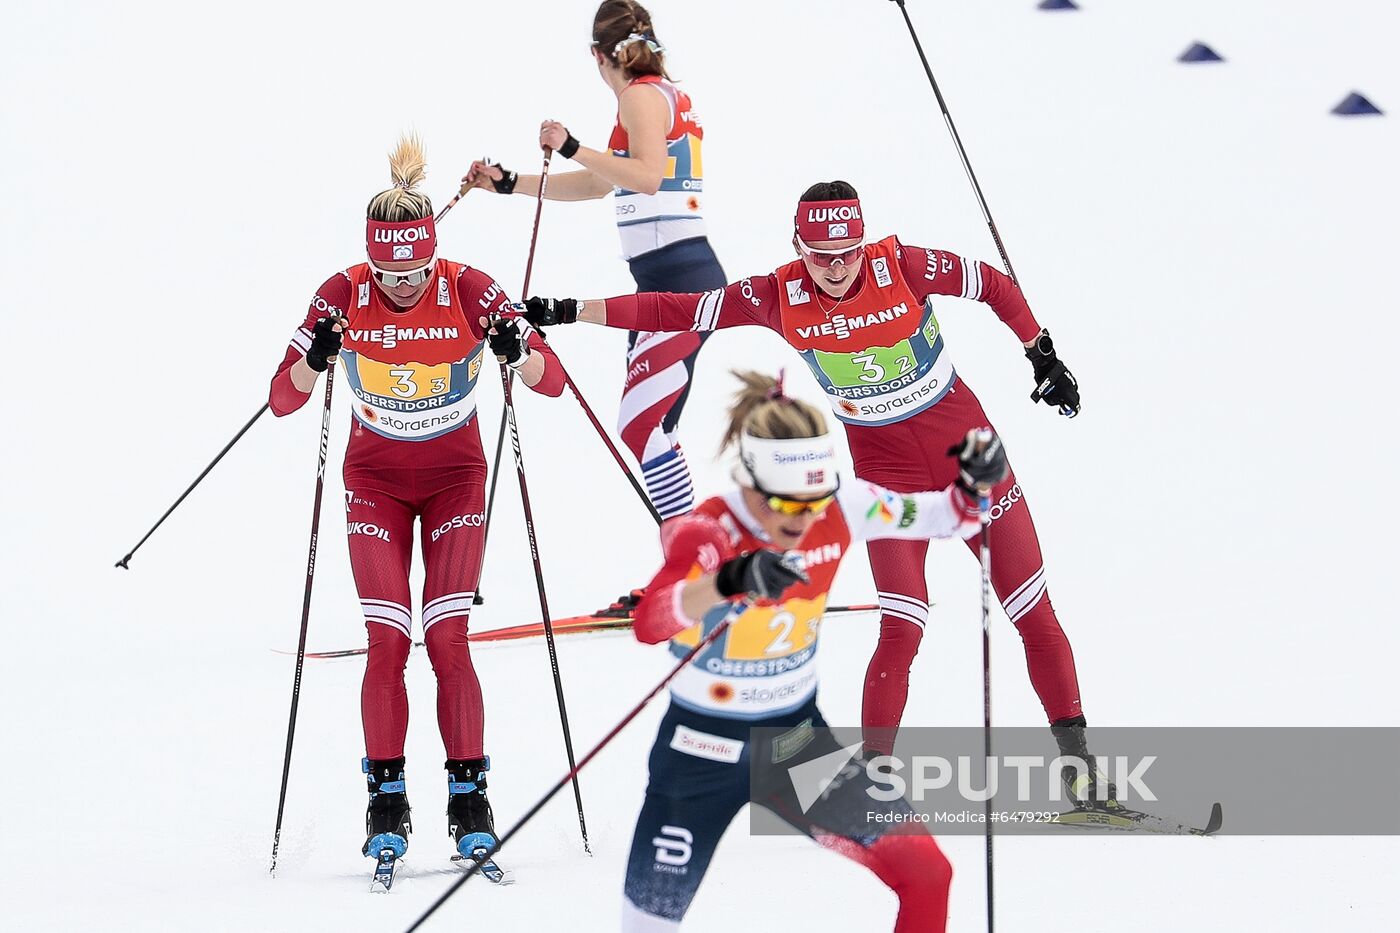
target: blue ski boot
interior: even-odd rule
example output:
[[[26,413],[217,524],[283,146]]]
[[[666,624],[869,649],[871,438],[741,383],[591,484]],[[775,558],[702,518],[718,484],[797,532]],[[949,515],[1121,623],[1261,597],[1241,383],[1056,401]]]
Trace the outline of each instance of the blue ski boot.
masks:
[[[491,855],[498,841],[494,826],[492,810],[487,798],[485,773],[490,769],[489,756],[475,759],[449,759],[444,763],[448,774],[449,794],[447,812],[449,833],[457,847],[456,861],[475,861],[481,863],[480,872],[492,882],[501,883],[506,882],[506,873],[497,866]]]
[[[366,856],[383,859],[388,854],[394,859],[402,858],[407,848],[407,836],[411,833],[410,810],[403,776],[405,759],[401,758],[382,760],[362,759],[362,770],[366,774],[369,797],[367,812],[367,839],[362,850]]]

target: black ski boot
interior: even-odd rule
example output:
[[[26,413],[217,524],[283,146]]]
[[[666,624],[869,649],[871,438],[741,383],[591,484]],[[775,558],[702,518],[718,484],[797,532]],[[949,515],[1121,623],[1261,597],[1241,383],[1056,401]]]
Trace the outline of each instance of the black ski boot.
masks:
[[[485,774],[490,768],[489,756],[475,759],[448,759],[444,765],[448,774],[449,794],[447,811],[449,832],[461,857],[465,859],[479,859],[496,845],[497,840],[491,807],[487,799]]]
[[[367,839],[362,851],[365,856],[379,858],[384,849],[392,850],[394,858],[400,858],[406,853],[407,837],[411,832],[410,809],[403,777],[405,758],[382,760],[362,759],[362,768],[367,778],[369,797],[367,812]]]
[[[1070,764],[1062,765],[1061,778],[1072,803],[1078,810],[1118,810],[1123,808],[1117,799],[1116,787],[1098,767],[1095,757],[1089,754],[1087,747],[1086,719],[1080,716],[1055,721],[1050,727],[1063,757],[1078,759],[1084,762],[1085,768]]]

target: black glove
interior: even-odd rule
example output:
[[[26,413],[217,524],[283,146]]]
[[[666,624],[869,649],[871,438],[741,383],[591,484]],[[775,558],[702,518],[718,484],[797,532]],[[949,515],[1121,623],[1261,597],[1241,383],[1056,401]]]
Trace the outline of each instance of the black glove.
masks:
[[[742,594],[762,599],[777,599],[791,586],[799,582],[810,582],[807,574],[802,570],[798,561],[786,557],[784,553],[768,549],[760,549],[731,559],[721,566],[715,577],[715,585],[720,594],[726,598]]]
[[[513,193],[518,179],[518,173],[506,169],[500,164],[488,160],[486,164],[501,171],[503,176],[501,180],[497,181],[488,177],[496,193],[509,195]]]
[[[1001,439],[989,428],[975,428],[968,431],[963,441],[949,448],[948,455],[958,457],[959,465],[958,487],[975,501],[983,494],[978,487],[989,489],[1004,480],[1009,475],[1009,467]]]
[[[1032,363],[1036,381],[1036,389],[1031,395],[1032,402],[1042,400],[1053,406],[1058,406],[1062,415],[1073,417],[1079,414],[1081,406],[1076,378],[1057,357],[1048,331],[1042,330],[1033,345],[1025,350],[1025,355]]]
[[[582,303],[574,299],[554,299],[531,297],[523,302],[523,316],[531,325],[539,327],[575,323]]]
[[[337,356],[342,346],[342,333],[332,329],[337,325],[343,324],[340,318],[323,318],[314,325],[311,345],[305,356],[307,365],[316,372],[323,372],[327,370],[330,360]]]
[[[504,362],[513,368],[517,368],[525,362],[530,352],[528,344],[528,334],[517,319],[509,319],[493,316],[490,321],[490,327],[487,334],[487,340],[491,350],[499,362]]]

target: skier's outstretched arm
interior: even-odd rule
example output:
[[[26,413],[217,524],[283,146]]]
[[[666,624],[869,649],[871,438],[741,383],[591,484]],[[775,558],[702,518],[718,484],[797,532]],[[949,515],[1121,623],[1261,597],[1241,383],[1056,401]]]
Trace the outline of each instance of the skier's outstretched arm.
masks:
[[[695,293],[646,292],[603,299],[559,299],[532,297],[523,302],[523,316],[536,327],[583,322],[628,330],[654,332],[704,332],[744,325],[758,325],[780,330],[777,277],[771,275],[747,278],[711,291]]]

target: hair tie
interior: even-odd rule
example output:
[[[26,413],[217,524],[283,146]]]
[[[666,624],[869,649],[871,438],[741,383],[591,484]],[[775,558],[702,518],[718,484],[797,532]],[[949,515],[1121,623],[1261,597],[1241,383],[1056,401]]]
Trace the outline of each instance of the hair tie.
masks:
[[[765,398],[770,401],[776,401],[785,403],[789,403],[793,400],[786,396],[784,389],[785,377],[785,368],[779,370],[779,372],[774,386],[769,389],[765,394]]]
[[[406,191],[410,190],[411,186],[407,181],[395,180],[393,183],[393,187],[402,189]]]
[[[649,34],[643,34],[634,32],[624,39],[618,42],[614,47],[613,51],[614,55],[620,53],[623,48],[637,42],[645,42],[651,51],[658,54],[666,52],[664,47],[658,43],[653,35]]]

